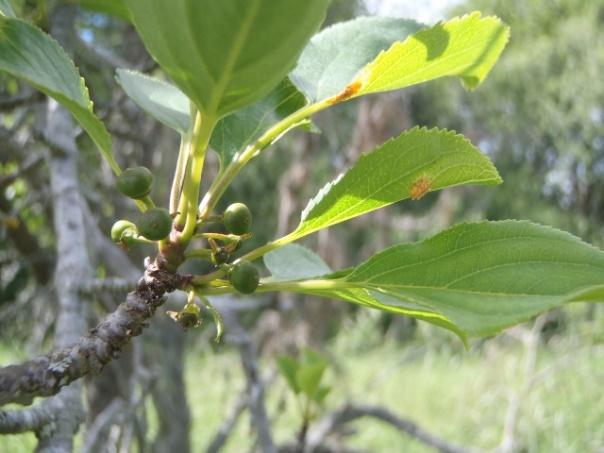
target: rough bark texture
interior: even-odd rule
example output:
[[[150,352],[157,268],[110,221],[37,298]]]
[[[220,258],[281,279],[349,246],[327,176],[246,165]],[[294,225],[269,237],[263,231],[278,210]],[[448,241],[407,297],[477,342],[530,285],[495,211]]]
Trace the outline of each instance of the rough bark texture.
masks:
[[[164,302],[163,295],[186,285],[190,278],[172,273],[165,269],[161,257],[147,264],[144,275],[139,281],[135,290],[128,294],[125,302],[105,318],[85,336],[70,346],[46,354],[20,364],[0,368],[0,405],[12,402],[29,403],[34,396],[50,396],[56,394],[61,388],[90,373],[97,373],[111,360],[118,355],[125,344],[133,337],[141,334],[143,329],[147,326],[147,321]]]

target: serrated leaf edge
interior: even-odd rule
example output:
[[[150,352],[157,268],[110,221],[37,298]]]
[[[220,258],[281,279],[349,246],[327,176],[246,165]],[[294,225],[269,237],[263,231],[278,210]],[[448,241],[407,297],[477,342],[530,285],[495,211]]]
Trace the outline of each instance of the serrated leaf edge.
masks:
[[[444,136],[449,136],[455,139],[459,139],[464,143],[477,150],[485,159],[489,167],[496,177],[496,183],[503,182],[496,168],[488,157],[468,139],[462,134],[460,134],[453,130],[439,128],[437,127],[429,128],[425,126],[416,126],[403,132],[396,137],[392,137],[377,147],[371,150],[363,152],[354,164],[353,164],[341,173],[333,180],[325,184],[313,198],[308,203],[302,212],[299,228],[308,217],[311,212],[331,190],[346,174],[353,166],[358,164],[369,155],[380,150],[395,141],[407,135],[418,132],[427,133],[435,132]]]

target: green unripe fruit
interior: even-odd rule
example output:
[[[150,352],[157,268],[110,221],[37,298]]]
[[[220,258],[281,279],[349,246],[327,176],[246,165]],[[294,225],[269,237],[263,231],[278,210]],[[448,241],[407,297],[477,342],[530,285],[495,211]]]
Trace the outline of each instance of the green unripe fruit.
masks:
[[[136,226],[132,222],[124,220],[120,220],[115,222],[111,229],[111,237],[114,242],[118,243],[122,243],[126,237],[130,237],[137,234],[137,230]]]
[[[156,241],[164,239],[170,234],[172,227],[172,218],[167,209],[161,208],[151,208],[144,212],[139,219],[137,223],[139,234],[150,240]]]
[[[252,216],[250,211],[246,205],[242,203],[234,203],[227,207],[223,214],[223,222],[228,231],[236,235],[242,235],[247,233],[250,231],[252,220]]]
[[[257,289],[259,282],[259,272],[253,264],[247,261],[243,261],[234,266],[230,274],[229,279],[233,287],[239,292],[245,294],[251,294]]]
[[[152,173],[145,167],[135,167],[124,170],[117,178],[117,187],[120,192],[129,197],[135,199],[140,199],[146,197],[149,193],[154,179]]]

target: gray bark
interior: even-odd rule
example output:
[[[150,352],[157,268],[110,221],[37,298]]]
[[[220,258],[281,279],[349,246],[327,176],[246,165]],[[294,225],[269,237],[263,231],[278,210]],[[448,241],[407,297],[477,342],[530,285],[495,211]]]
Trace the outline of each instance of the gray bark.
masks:
[[[64,347],[76,341],[86,330],[86,319],[85,306],[78,291],[78,284],[91,278],[92,272],[87,252],[86,233],[77,173],[77,151],[74,135],[74,127],[70,115],[53,101],[48,101],[46,138],[55,148],[50,155],[49,164],[57,254],[57,265],[54,278],[58,304],[58,310],[54,340],[56,347]],[[38,452],[64,452],[72,451],[73,437],[83,419],[83,409],[81,399],[82,386],[77,382],[54,397],[62,402],[63,410],[54,413],[54,423],[46,425],[42,430],[38,431]]]
[[[94,328],[76,342],[67,347],[57,349],[49,353],[19,364],[0,368],[0,405],[13,402],[29,404],[35,396],[50,396],[59,392],[61,388],[90,373],[97,373],[109,362],[118,355],[124,346],[134,337],[140,335],[157,308],[165,302],[163,296],[167,293],[186,286],[190,281],[190,276],[182,276],[165,269],[164,261],[159,257],[152,261],[148,262],[143,276],[138,282],[135,290],[128,294],[125,302],[107,316]]]
[[[326,416],[316,424],[310,431],[304,453],[311,453],[321,451],[321,447],[325,444],[328,436],[342,429],[345,424],[363,417],[367,417],[374,418],[390,425],[402,432],[426,445],[427,445],[442,453],[468,453],[477,451],[457,446],[433,434],[429,433],[412,421],[402,418],[382,407],[370,405],[353,405],[349,404],[344,406],[340,409]]]

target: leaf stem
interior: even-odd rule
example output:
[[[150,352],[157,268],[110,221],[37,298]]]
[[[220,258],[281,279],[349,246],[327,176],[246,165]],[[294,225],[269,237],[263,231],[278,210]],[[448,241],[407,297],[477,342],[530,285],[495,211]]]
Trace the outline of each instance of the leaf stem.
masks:
[[[179,208],[182,206],[186,214],[184,228],[180,237],[180,242],[187,245],[195,231],[197,220],[199,191],[206,152],[212,132],[216,123],[216,119],[212,116],[207,115],[202,118],[201,113],[197,112],[195,119],[192,136],[188,148],[188,155],[190,162],[185,177],[184,188],[181,197]],[[182,222],[182,216],[179,216],[179,221]]]
[[[280,282],[262,281],[255,292],[258,293],[285,291],[296,292],[305,292],[311,290],[331,290],[351,287],[351,283],[336,279],[315,279],[311,280],[289,281]],[[194,277],[193,283],[199,293],[206,295],[219,295],[228,294],[236,292],[231,286],[215,287],[204,285],[200,285]]]
[[[198,258],[210,260],[212,254],[211,250],[207,249],[194,249],[192,250],[188,250],[185,254],[185,258]]]
[[[259,258],[273,250],[277,249],[296,240],[296,237],[291,234],[289,234],[266,244],[251,251],[234,261],[234,264],[245,260],[249,261],[253,261]]]
[[[227,188],[245,165],[262,150],[278,140],[282,136],[287,132],[317,112],[332,105],[327,99],[313,104],[310,104],[298,110],[269,128],[256,142],[248,146],[240,153],[235,158],[227,167],[225,171],[218,176],[204,197],[200,204],[199,209],[200,217],[202,220],[209,216]]]
[[[183,188],[183,183],[185,176],[188,158],[187,141],[185,135],[182,135],[180,145],[178,157],[173,181],[171,189],[170,197],[169,212],[173,214],[177,212],[180,198]]]

